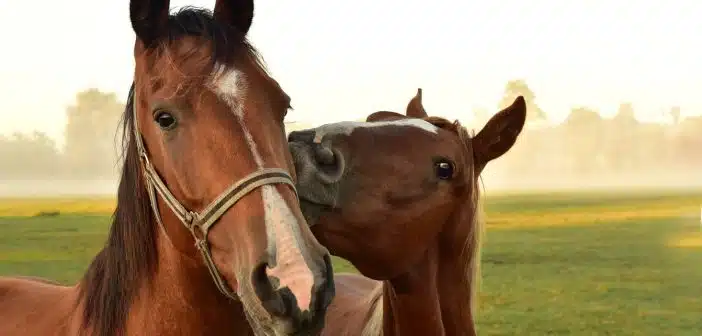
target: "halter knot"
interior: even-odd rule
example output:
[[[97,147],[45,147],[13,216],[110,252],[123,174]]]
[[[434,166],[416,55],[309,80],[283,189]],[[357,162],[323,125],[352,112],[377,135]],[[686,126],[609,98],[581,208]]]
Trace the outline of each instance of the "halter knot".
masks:
[[[193,226],[194,219],[196,218],[196,214],[191,211],[187,211],[185,214],[184,218],[185,224],[190,225],[188,226]]]
[[[207,239],[207,232],[205,228],[198,222],[195,222],[187,226],[194,238],[197,246],[200,242],[208,240]]]

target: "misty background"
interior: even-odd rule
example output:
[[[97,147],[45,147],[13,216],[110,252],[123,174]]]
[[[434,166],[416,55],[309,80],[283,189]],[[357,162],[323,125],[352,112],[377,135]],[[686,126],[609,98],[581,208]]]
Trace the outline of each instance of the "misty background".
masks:
[[[612,117],[605,118],[595,109],[585,106],[573,106],[567,113],[565,120],[559,123],[549,122],[544,111],[539,107],[536,95],[524,80],[517,79],[505,83],[503,97],[492,109],[476,109],[469,120],[460,120],[463,124],[477,132],[493,114],[512,103],[518,95],[525,96],[528,107],[527,126],[511,151],[489,165],[483,174],[485,189],[497,190],[650,187],[681,188],[702,186],[702,116],[681,117],[681,108],[672,105],[662,117],[663,122],[643,122],[637,119],[635,105],[623,101],[615,110]],[[124,100],[115,93],[92,88],[76,94],[74,103],[65,109],[64,144],[60,147],[55,140],[40,131],[0,135],[0,196],[33,196],[99,194],[115,194],[121,166],[121,131],[117,127],[124,110]],[[320,123],[300,122],[287,122],[286,132],[316,126]],[[443,116],[441,112],[424,103],[430,115]],[[431,92],[424,91],[424,96],[431,96]],[[408,101],[414,92],[408,92]]]
[[[702,99],[702,50],[700,43],[702,0],[652,0],[638,3],[591,0],[585,2],[545,0],[458,1],[454,0],[359,0],[354,2],[269,0],[256,3],[256,12],[248,38],[259,49],[273,76],[291,97],[294,110],[288,114],[288,131],[340,120],[361,120],[376,110],[402,111],[419,86],[424,90],[423,102],[430,114],[458,120],[477,131],[491,115],[522,94],[529,104],[529,124],[512,150],[489,165],[482,176],[486,190],[639,187],[702,187]],[[0,59],[0,196],[38,196],[84,194],[114,194],[120,166],[117,125],[134,71],[134,36],[129,20],[128,1],[65,0],[32,2],[0,0],[0,30],[5,31]],[[212,8],[215,0],[171,0],[172,10],[187,5]]]

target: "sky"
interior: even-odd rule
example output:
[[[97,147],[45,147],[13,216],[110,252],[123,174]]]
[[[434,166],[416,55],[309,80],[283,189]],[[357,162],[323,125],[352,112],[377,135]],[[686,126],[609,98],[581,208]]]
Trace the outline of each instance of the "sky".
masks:
[[[508,79],[524,79],[536,94],[536,103],[556,122],[564,119],[572,106],[591,106],[606,116],[612,115],[622,101],[632,102],[640,120],[657,120],[672,106],[680,106],[683,115],[702,114],[702,47],[699,35],[702,30],[702,1],[674,0],[625,1],[600,0],[577,1],[537,0],[462,1],[454,0],[368,0],[346,1],[312,0],[258,0],[249,39],[260,51],[273,75],[292,98],[293,109],[288,120],[318,123],[362,118],[377,110],[402,111],[419,86],[423,89],[424,104],[430,114],[469,120],[474,109],[481,108],[494,112]],[[43,131],[62,143],[66,107],[73,102],[76,92],[92,87],[115,92],[125,101],[134,70],[133,47],[135,37],[129,21],[128,1],[52,0],[25,1],[1,0],[0,5],[0,29],[3,33],[0,63],[0,133]],[[190,5],[213,8],[214,0],[171,1],[171,8]]]

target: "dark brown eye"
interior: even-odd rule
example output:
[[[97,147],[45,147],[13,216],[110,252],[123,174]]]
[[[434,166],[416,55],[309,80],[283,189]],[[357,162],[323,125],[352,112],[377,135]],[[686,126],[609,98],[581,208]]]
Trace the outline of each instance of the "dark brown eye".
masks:
[[[454,167],[453,163],[447,160],[442,159],[442,160],[436,162],[435,165],[435,173],[438,178],[444,180],[449,180],[453,178],[454,174]]]
[[[155,115],[154,119],[161,129],[165,130],[169,130],[175,127],[176,123],[176,120],[171,113],[164,111],[160,111],[155,114]]]

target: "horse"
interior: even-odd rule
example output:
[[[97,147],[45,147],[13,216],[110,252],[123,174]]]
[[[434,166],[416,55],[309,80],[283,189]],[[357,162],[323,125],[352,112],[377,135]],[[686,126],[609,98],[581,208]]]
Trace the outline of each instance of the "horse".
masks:
[[[330,252],[351,262],[365,277],[352,274],[335,274],[336,295],[328,311],[324,335],[476,335],[474,319],[479,270],[480,236],[479,175],[488,163],[506,153],[515,143],[525,124],[526,106],[523,96],[517,97],[512,105],[494,115],[474,137],[461,124],[437,117],[429,117],[421,103],[422,93],[419,88],[417,93],[407,106],[406,115],[388,111],[379,111],[368,116],[365,122],[341,122],[289,133],[288,139],[298,175],[298,189],[303,211],[316,237]]]
[[[290,107],[290,98],[266,70],[262,60],[246,38],[253,19],[253,0],[217,0],[213,11],[189,6],[171,14],[168,0],[132,0],[129,5],[131,24],[136,36],[134,47],[135,71],[122,120],[123,164],[117,195],[117,204],[104,248],[95,256],[81,280],[75,286],[59,286],[48,281],[5,277],[0,279],[0,335],[317,335],[323,326],[326,309],[335,294],[330,254],[313,236],[301,212],[296,193],[294,166],[287,145],[283,121]]]

